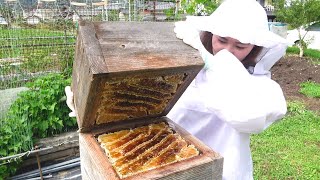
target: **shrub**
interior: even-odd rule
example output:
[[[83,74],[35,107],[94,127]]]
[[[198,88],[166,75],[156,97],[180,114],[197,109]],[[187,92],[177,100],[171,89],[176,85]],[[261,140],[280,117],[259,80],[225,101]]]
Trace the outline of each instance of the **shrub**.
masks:
[[[4,157],[20,153],[21,152],[27,151],[32,148],[32,138],[31,140],[32,134],[31,127],[26,120],[25,116],[18,120],[9,117],[4,120],[0,120],[0,157]],[[3,178],[7,177],[11,174],[13,174],[16,170],[17,166],[21,161],[18,157],[17,159],[4,161],[0,161],[0,179]],[[22,106],[21,109],[23,108]]]
[[[182,10],[183,9],[188,13],[186,14],[200,16],[209,15],[213,12],[214,12],[216,8],[217,8],[219,4],[215,1],[207,0],[196,0],[192,1],[182,0],[181,2],[182,6]]]
[[[49,75],[39,78],[32,82],[26,83],[29,90],[19,93],[17,99],[10,107],[7,115],[5,119],[0,121],[0,157],[4,157],[27,151],[31,149],[35,140],[39,138],[50,136],[67,130],[71,128],[75,128],[76,122],[75,118],[71,118],[67,115],[70,111],[65,102],[66,98],[64,94],[64,87],[70,85],[71,79],[65,79],[63,75],[59,74],[49,74]],[[0,177],[6,177],[14,173],[17,165],[19,164],[20,160],[19,159],[14,163],[0,162]]]
[[[71,79],[64,80],[63,75],[59,74],[50,74],[38,79],[31,83],[27,83],[27,87],[29,88],[29,91],[22,92],[20,95],[21,98],[10,108],[23,115],[25,115],[24,113],[19,111],[18,107],[24,107],[24,110],[28,112],[27,117],[32,127],[33,132],[35,137],[45,137],[64,131],[69,127],[73,127],[76,123],[75,119],[68,116],[69,110],[65,102],[64,87],[70,85]],[[17,108],[16,110],[13,108]]]

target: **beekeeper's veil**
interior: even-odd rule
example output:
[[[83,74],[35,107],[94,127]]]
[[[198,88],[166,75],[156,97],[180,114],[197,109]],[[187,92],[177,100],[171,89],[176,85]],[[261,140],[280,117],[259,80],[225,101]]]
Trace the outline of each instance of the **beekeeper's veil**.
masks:
[[[200,31],[207,31],[222,37],[231,37],[238,40],[243,43],[248,43],[264,47],[264,48],[257,60],[257,63],[254,69],[254,74],[268,74],[271,67],[284,55],[287,45],[287,41],[283,38],[270,31],[269,30],[266,12],[260,4],[254,0],[226,0],[209,16],[189,16],[185,22],[177,22],[175,30],[177,37],[182,39],[185,43],[189,44],[195,48],[202,50],[203,47],[200,41],[199,34]]]

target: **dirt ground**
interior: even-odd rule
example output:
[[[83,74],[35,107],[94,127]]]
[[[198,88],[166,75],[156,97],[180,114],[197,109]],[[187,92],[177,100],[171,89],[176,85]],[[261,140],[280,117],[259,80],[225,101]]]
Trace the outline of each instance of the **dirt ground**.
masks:
[[[309,98],[299,92],[299,84],[308,80],[313,81],[320,84],[320,65],[316,65],[311,63],[305,58],[301,58],[297,56],[285,56],[271,69],[272,73],[272,79],[279,83],[283,90],[287,100],[298,100],[304,102],[308,109],[315,111],[320,112],[320,99],[316,98]]]

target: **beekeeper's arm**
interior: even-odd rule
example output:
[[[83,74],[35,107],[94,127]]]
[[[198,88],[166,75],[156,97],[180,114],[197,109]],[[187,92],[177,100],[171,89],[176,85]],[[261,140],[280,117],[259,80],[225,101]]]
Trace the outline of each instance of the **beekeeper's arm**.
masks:
[[[203,49],[202,55],[207,63],[206,80],[202,87],[203,91],[202,94],[205,94],[208,100],[206,104],[207,108],[214,113],[221,119],[240,132],[249,133],[258,133],[266,128],[275,121],[283,117],[287,111],[286,102],[282,90],[278,84],[266,75],[252,76],[254,75],[249,74],[242,64],[236,57],[226,50],[222,50],[214,56]]]

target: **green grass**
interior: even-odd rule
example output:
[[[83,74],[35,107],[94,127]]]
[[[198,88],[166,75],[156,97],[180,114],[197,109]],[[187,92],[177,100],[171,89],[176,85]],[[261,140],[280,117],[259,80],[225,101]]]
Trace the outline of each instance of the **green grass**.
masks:
[[[305,55],[306,56],[312,58],[318,59],[319,61],[320,57],[320,51],[319,50],[311,49],[306,49],[304,53]]]
[[[318,83],[317,83],[310,81],[306,81],[308,82],[304,82],[300,84],[300,90],[299,92],[307,96],[307,97],[320,98],[320,84]]]
[[[288,114],[280,121],[274,124],[262,133],[257,135],[253,135],[251,139],[251,146],[254,165],[254,175],[255,179],[320,179],[320,116],[311,111],[307,110],[303,104],[298,102],[288,102]]]
[[[320,52],[319,50],[311,49],[305,49],[304,52],[304,57],[312,58],[312,61],[318,64],[320,64]],[[288,47],[286,51],[289,54],[294,54],[299,55],[299,51],[300,51],[298,47]]]
[[[300,51],[298,47],[288,47],[286,51],[287,53],[292,54],[299,54],[299,50]]]
[[[301,102],[288,102],[288,113],[284,118],[271,126],[263,132],[251,137],[251,147],[254,166],[254,178],[258,180],[273,179],[320,179],[320,115],[307,109]],[[300,84],[300,93],[312,98],[320,98],[320,84],[309,81]],[[305,49],[304,53],[304,57],[309,58],[313,63],[320,64],[320,51],[312,49]],[[299,48],[295,47],[288,47],[287,53],[299,55]]]

